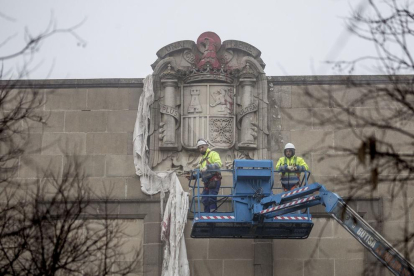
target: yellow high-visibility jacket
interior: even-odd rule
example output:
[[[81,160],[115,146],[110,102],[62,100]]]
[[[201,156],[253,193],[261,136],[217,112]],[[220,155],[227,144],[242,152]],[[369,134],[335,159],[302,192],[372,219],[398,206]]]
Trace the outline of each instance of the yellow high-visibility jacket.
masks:
[[[309,170],[309,168],[303,158],[294,156],[290,158],[285,157],[281,157],[278,161],[276,165],[276,170],[282,170],[285,165],[290,166],[295,166],[297,167],[299,171]],[[299,183],[300,179],[300,172],[289,172],[287,171],[282,173],[281,180],[282,186],[285,188],[290,189]]]
[[[276,170],[279,170],[281,166],[287,165],[288,166],[304,166],[305,170],[309,170],[309,168],[304,159],[300,157],[293,156],[289,158],[285,157],[281,157],[278,161],[276,165]]]
[[[222,164],[220,157],[218,153],[209,149],[207,149],[205,154],[202,157],[199,164],[200,164],[200,169],[207,168],[207,171],[201,173],[202,181],[205,183],[209,182],[212,178],[213,180],[215,175],[215,177],[220,177],[221,180],[221,176],[220,172],[214,171],[208,171],[211,170],[217,170],[221,168]]]

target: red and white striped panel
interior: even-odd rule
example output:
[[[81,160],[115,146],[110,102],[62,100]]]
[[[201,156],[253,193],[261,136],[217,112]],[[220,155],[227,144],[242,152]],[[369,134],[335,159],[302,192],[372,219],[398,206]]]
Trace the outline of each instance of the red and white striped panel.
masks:
[[[310,196],[312,197],[305,198],[298,200],[294,201],[284,204],[272,207],[261,211],[260,214],[264,214],[270,212],[281,209],[288,207],[291,207],[297,204],[303,203],[311,200],[315,199],[315,196]]]
[[[294,216],[275,216],[274,219],[283,220],[310,220],[310,218],[302,216],[292,217]]]
[[[195,220],[197,220],[202,219],[200,220],[206,219],[210,219],[215,220],[222,219],[226,220],[235,219],[235,217],[233,216],[200,216],[200,218],[196,217]]]
[[[298,190],[293,191],[282,195],[282,198],[284,198],[288,196],[293,195],[297,193],[299,193],[305,191],[309,189],[309,187],[306,187],[302,188]]]

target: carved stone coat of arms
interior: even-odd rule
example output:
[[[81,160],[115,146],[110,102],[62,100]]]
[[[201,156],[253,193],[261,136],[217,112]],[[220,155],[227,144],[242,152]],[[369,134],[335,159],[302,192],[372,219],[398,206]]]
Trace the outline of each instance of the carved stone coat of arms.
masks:
[[[211,148],[219,152],[225,164],[231,164],[235,158],[269,159],[268,149],[268,120],[267,79],[263,70],[265,65],[260,57],[260,51],[252,45],[241,41],[229,40],[222,43],[220,37],[212,32],[207,32],[200,35],[196,43],[188,40],[172,43],[160,49],[157,53],[158,60],[152,65],[153,69],[155,101],[152,106],[149,144],[150,152],[150,163],[153,169],[158,170],[174,169],[179,172],[192,169],[196,163],[199,154],[196,150],[196,143],[199,138],[207,139]]]

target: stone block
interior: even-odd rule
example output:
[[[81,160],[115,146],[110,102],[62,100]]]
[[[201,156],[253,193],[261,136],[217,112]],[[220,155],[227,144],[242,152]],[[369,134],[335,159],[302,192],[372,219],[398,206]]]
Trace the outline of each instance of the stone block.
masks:
[[[137,110],[139,102],[140,97],[143,91],[143,88],[134,87],[132,88],[118,88],[120,92],[121,90],[126,91],[128,92],[128,96],[129,110]]]
[[[396,114],[391,110],[374,108],[366,107],[359,107],[355,108],[348,109],[355,114],[355,115],[349,117],[349,120],[353,127],[364,128],[371,128],[373,127],[373,123],[375,124],[382,121],[386,120]]]
[[[312,171],[314,175],[323,175],[327,176],[347,174],[350,175],[355,174],[355,158],[351,156],[344,154],[327,155],[325,154],[312,154],[312,161],[313,165],[312,167],[313,171]]]
[[[411,117],[412,116],[401,116],[401,115],[397,117],[398,119],[398,121],[397,126],[402,129],[407,130],[413,131],[414,129],[414,122]],[[398,111],[402,110],[400,109],[396,110]]]
[[[116,177],[118,176],[133,177],[137,174],[135,174],[135,169],[133,160],[133,156],[129,155],[107,155],[106,158],[106,176]]]
[[[313,238],[309,238],[305,240],[273,240],[273,254],[274,260],[283,259],[313,259],[318,258],[318,244],[320,239]]]
[[[349,87],[341,86],[336,86],[337,88],[333,90],[330,94],[333,107],[373,107],[379,104],[375,100],[376,97],[375,92],[375,87],[369,87],[353,86]]]
[[[45,106],[45,110],[85,110],[87,101],[87,89],[63,89],[51,90],[47,89],[49,90],[45,90],[46,101]]]
[[[329,130],[342,129],[345,127],[349,127],[349,116],[343,111],[338,109],[332,108],[319,108],[317,109],[312,109],[312,123],[313,129],[320,129]]]
[[[273,89],[274,98],[276,106],[280,108],[291,108],[292,106],[292,86],[274,86]]]
[[[119,205],[120,210],[120,214],[121,213],[125,215],[135,215],[139,216],[152,214],[156,214],[158,210],[158,216],[159,218],[161,213],[160,211],[159,202],[141,201],[127,201]],[[157,222],[161,220],[155,221],[147,221],[145,216],[144,221],[144,223],[151,222]]]
[[[267,265],[272,265],[273,261],[273,244],[272,242],[268,242],[266,243],[254,243],[254,264],[257,265],[262,265],[260,264]]]
[[[22,178],[41,178],[49,175],[58,178],[60,177],[62,169],[62,156],[33,155],[25,155],[20,158],[20,165],[19,169],[18,176]]]
[[[381,218],[381,213],[385,210],[384,206],[381,206],[379,200],[375,200],[369,201],[371,200],[363,200],[365,201],[360,200],[362,201],[357,201],[357,208],[354,210],[362,214],[364,220],[369,221],[381,221],[385,218]],[[359,195],[357,198],[361,198]]]
[[[193,262],[193,271],[192,275],[197,276],[224,276],[223,271],[223,261],[221,260],[196,260],[194,261]]]
[[[126,199],[130,199],[151,200],[160,199],[160,194],[150,195],[144,194],[141,189],[141,185],[140,180],[138,176],[133,176],[135,177],[127,177],[126,180],[127,185],[126,190]]]
[[[374,262],[369,263],[365,265],[365,274],[360,274],[369,276],[373,275],[378,276],[376,275],[383,276],[394,276],[394,274],[387,268],[375,258]],[[368,254],[369,257],[372,254]]]
[[[207,239],[197,239],[189,238],[185,240],[186,244],[187,252],[188,259],[193,259],[191,260],[200,259],[208,259],[208,254],[209,240]]]
[[[343,227],[338,223],[335,221],[333,221],[333,235],[334,239],[353,239],[353,236]]]
[[[147,222],[149,223],[144,223],[144,242],[145,244],[152,243],[161,243],[160,234],[161,236],[161,224],[157,222],[150,222],[152,223]]]
[[[320,259],[316,260],[306,260],[304,263],[304,274],[302,275],[311,276],[330,276],[335,275],[334,272],[334,259]]]
[[[106,154],[123,155],[127,155],[127,133],[88,133],[86,137],[86,152],[89,154]]]
[[[184,237],[186,238],[190,238],[191,236],[192,224],[192,220],[188,219],[186,224],[185,226],[184,233]]]
[[[122,275],[117,273],[117,272],[121,271],[125,268],[130,268],[129,273],[125,275],[128,276],[144,276],[143,272],[144,270],[143,261],[141,260],[137,260],[139,261],[115,261],[111,269],[112,275]]]
[[[13,181],[1,182],[0,185],[1,192],[0,193],[0,203],[8,202],[10,204],[21,202],[25,202],[32,199],[37,194],[37,190],[40,186],[40,179],[24,179],[18,178],[20,179],[13,179]]]
[[[107,123],[106,112],[100,111],[67,111],[65,119],[65,132],[105,132],[107,127]]]
[[[305,108],[298,108],[294,109],[283,109],[281,113],[282,126],[282,130],[308,130],[312,129],[312,115],[311,111]]]
[[[129,111],[111,111],[107,113],[108,115],[108,131],[111,132],[129,132],[129,133],[133,132],[137,115],[137,112],[133,110]]]
[[[134,154],[133,149],[133,134],[132,132],[130,133],[125,134],[127,135],[127,153],[128,155],[132,155]]]
[[[269,111],[269,116],[268,118],[270,127],[270,131],[280,131],[282,127],[281,112],[280,108],[279,108],[276,106],[270,106]]]
[[[105,156],[99,155],[75,155],[73,156],[66,156],[64,159],[64,172],[63,170],[64,175],[68,175],[70,177],[77,175],[82,175],[86,177],[103,177],[105,172]]]
[[[23,133],[20,135],[14,135],[13,143],[15,143],[15,144],[12,149],[18,149],[23,150],[25,155],[39,154],[41,153],[42,145],[42,134],[40,133]],[[4,145],[3,143],[2,146]]]
[[[403,242],[407,237],[407,240],[414,229],[414,222],[398,221],[385,221],[383,224],[383,229],[382,236],[390,243],[394,245],[398,243]]]
[[[95,198],[108,199],[122,199],[126,198],[126,180],[123,178],[97,178],[93,177],[88,179],[88,186],[92,192],[91,196]]]
[[[314,225],[311,232],[310,237],[321,238],[332,238],[333,236],[333,226],[332,222],[334,222],[330,219],[320,218],[315,218],[313,219]]]
[[[88,91],[87,104],[87,108],[93,110],[125,110],[129,109],[129,91],[124,89],[112,88],[89,88]]]
[[[324,258],[347,259],[364,259],[364,248],[358,241],[353,238],[347,239],[334,238],[332,239],[326,238],[320,240],[319,245],[319,258]]]
[[[290,142],[294,144],[296,148],[296,155],[301,157],[301,154],[318,153],[325,153],[333,151],[334,141],[334,136],[332,131],[316,130],[299,130],[297,131],[291,131],[290,135],[291,137]]]
[[[360,147],[362,142],[361,138],[366,137],[368,137],[375,134],[375,133],[374,129],[368,129],[364,128],[366,129],[350,129],[338,130],[334,132],[334,143],[335,151],[340,152],[345,150],[343,149],[351,149],[355,150],[359,148]]]
[[[408,134],[403,134],[399,133],[389,130],[385,131],[381,130],[376,130],[376,137],[379,137],[383,142],[388,143],[392,145],[393,149],[396,153],[405,153],[412,154],[413,150],[413,138],[414,132],[410,132],[409,130],[405,130],[410,133]]]
[[[227,239],[210,239],[209,249],[209,253],[208,255],[209,259],[249,259],[254,260],[254,245],[252,240],[243,240],[233,239],[235,240]]]
[[[132,239],[137,239],[143,241],[144,239],[144,223],[143,219],[130,219],[126,220],[122,220],[121,224],[123,236]]]
[[[334,175],[330,177],[323,177],[322,179],[326,179],[330,181],[317,181],[325,186],[328,190],[339,194],[343,197],[362,198],[367,198],[373,199],[378,197],[378,193],[377,189],[373,189],[369,178],[362,178],[366,176],[357,175],[360,181],[361,182],[355,183],[351,181],[351,175],[342,176],[338,175]],[[319,175],[314,177],[321,180],[321,175],[320,177]],[[360,184],[362,182],[365,184]],[[361,180],[365,179],[365,181]]]
[[[146,276],[160,276],[161,274],[161,265],[146,265],[144,262],[143,271],[143,275]]]
[[[64,111],[41,111],[39,110],[35,112],[36,116],[39,116],[42,120],[41,122],[33,120],[27,120],[26,122],[27,124],[27,128],[28,132],[32,133],[43,132],[63,132],[64,124]]]
[[[65,112],[61,111],[51,111],[49,112],[45,112],[44,116],[46,121],[46,125],[43,126],[43,131],[46,132],[62,132],[64,128],[64,118]]]
[[[18,108],[28,108],[32,104],[34,104],[41,108],[45,101],[44,93],[42,89],[9,89],[15,84],[11,83],[5,86],[2,90],[2,111],[12,111]]]
[[[360,275],[361,276],[365,275],[364,272],[364,260],[362,259],[336,259],[335,262],[335,276],[345,276],[352,275],[356,276]]]
[[[283,276],[287,275],[292,276],[302,276],[307,274],[304,274],[304,262],[303,260],[291,259],[278,259],[280,260],[275,260],[273,264],[274,268],[273,269],[273,275],[276,276]]]
[[[254,266],[253,261],[249,260],[224,260],[224,266],[223,275],[230,276],[241,276],[239,275],[248,276],[255,276],[254,271]]]
[[[161,217],[160,203],[158,202],[150,204],[145,204],[149,207],[148,211],[144,212],[139,212],[139,214],[145,214],[144,222],[146,223],[149,222],[157,222],[161,223],[162,218]],[[136,212],[132,213],[135,214],[135,213]]]
[[[86,133],[44,133],[42,143],[42,155],[82,155],[86,153]]]
[[[331,92],[329,85],[307,85],[303,86],[292,86],[292,108],[323,108],[329,107],[329,99],[330,99],[329,95]]]
[[[143,249],[143,241],[141,240],[125,238],[123,238],[119,241],[122,246],[121,249],[121,253],[123,257],[126,261],[133,261],[137,259],[144,254]]]
[[[145,244],[143,245],[144,253],[144,265],[157,265],[161,267],[162,259],[162,244]]]
[[[379,196],[388,197],[401,198],[405,197],[410,198],[414,198],[414,183],[403,181],[405,182],[387,182],[379,183],[378,186],[378,190]]]

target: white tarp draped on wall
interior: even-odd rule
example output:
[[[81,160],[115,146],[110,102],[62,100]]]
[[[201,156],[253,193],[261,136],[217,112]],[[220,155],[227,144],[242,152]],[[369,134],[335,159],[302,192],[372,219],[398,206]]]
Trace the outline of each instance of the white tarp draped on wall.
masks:
[[[161,191],[161,210],[163,210],[163,203],[165,192],[169,192],[169,196],[164,213],[161,225],[161,239],[164,243],[164,251],[162,269],[162,276],[190,276],[184,234],[184,228],[187,221],[188,203],[188,193],[183,190],[178,178],[174,172],[154,172],[148,165],[148,148],[146,143],[148,136],[148,128],[150,121],[150,105],[154,102],[153,80],[152,75],[148,75],[144,80],[144,88],[139,101],[136,121],[133,136],[133,152],[136,174],[140,176],[141,188],[144,194],[153,195]]]

